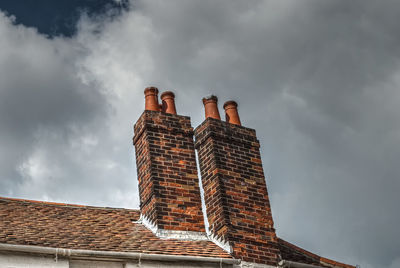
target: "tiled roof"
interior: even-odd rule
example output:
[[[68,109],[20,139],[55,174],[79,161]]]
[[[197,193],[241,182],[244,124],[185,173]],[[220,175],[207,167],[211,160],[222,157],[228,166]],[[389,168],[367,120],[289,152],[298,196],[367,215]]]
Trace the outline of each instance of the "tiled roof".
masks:
[[[135,223],[139,218],[140,214],[138,210],[85,206],[6,198],[0,197],[0,243],[42,246],[59,248],[130,252],[135,252],[155,254],[186,255],[225,258],[232,258],[229,254],[210,241],[186,241],[171,239],[161,239],[157,237],[149,230],[141,224]]]
[[[278,243],[281,254],[282,259],[297,262],[322,266],[329,267],[355,268],[355,266],[350,265],[334,261],[320,256],[312,253],[299,247],[280,238],[278,238]]]
[[[0,243],[20,245],[28,245],[60,248],[108,251],[133,252],[155,254],[184,255],[223,258],[232,258],[229,254],[211,241],[187,241],[172,239],[161,239],[157,237],[148,229],[141,224],[137,222],[140,216],[140,210],[88,206],[8,198],[0,197]],[[305,250],[279,238],[278,244],[282,259],[292,261],[329,267],[355,268],[353,266],[344,264],[324,258]]]

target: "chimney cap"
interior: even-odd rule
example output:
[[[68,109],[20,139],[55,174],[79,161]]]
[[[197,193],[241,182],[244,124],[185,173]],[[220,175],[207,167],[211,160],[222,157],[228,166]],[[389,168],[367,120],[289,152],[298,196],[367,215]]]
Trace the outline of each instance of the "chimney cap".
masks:
[[[209,95],[207,96],[202,99],[204,105],[205,104],[209,102],[216,102],[214,103],[218,102],[218,100],[217,96],[213,95]]]
[[[158,88],[156,87],[151,87],[153,86],[145,88],[144,93],[145,95],[153,93],[156,94],[158,94]]]
[[[175,94],[171,91],[166,91],[162,93],[160,97],[161,99],[168,98],[175,98]]]
[[[232,100],[228,101],[226,101],[223,106],[224,109],[236,108],[238,106],[237,102],[236,102]]]

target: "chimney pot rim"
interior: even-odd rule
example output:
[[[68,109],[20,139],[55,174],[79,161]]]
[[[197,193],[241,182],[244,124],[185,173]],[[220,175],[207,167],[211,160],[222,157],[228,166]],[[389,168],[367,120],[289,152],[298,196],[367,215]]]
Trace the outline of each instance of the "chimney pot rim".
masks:
[[[163,101],[163,99],[171,98],[175,98],[175,94],[171,91],[166,91],[162,93],[160,97]]]
[[[145,88],[144,93],[145,95],[156,94],[157,96],[158,92],[159,92],[157,87],[154,87],[153,86]]]
[[[205,104],[210,102],[214,102],[217,103],[218,101],[218,97],[214,95],[210,95],[208,96],[207,96],[202,99],[204,105]]]
[[[223,106],[223,107],[225,110],[228,109],[237,108],[238,106],[237,102],[232,100],[228,101],[226,101]]]

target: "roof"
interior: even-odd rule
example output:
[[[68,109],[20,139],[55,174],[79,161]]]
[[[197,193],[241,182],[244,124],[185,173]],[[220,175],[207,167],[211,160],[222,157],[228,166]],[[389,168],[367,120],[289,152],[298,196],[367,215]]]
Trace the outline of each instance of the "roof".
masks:
[[[135,222],[141,217],[139,210],[86,206],[6,198],[0,197],[0,243],[41,246],[59,248],[96,250],[107,251],[133,252],[155,254],[186,255],[225,258],[232,258],[229,254],[211,241],[186,241],[171,239],[161,239],[157,237],[149,230],[141,224]]]
[[[334,261],[320,256],[303,249],[299,247],[280,238],[278,238],[278,246],[281,253],[282,259],[297,262],[308,264],[323,266],[328,267],[356,268],[354,266]]]
[[[133,209],[98,207],[39,201],[0,197],[0,243],[74,249],[146,253],[153,254],[183,255],[222,258],[232,258],[232,256],[211,241],[187,241],[172,239],[163,239],[159,238],[143,225],[137,222],[140,216],[140,211]],[[333,267],[354,268],[354,266],[344,264],[324,258],[305,250],[279,238],[278,245],[281,252],[282,259],[291,261]]]

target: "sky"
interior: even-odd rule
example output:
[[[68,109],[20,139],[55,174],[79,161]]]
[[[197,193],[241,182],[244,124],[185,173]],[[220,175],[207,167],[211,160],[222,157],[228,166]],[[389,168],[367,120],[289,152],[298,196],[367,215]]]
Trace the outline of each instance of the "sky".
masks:
[[[366,268],[377,267],[400,268],[399,196],[400,188],[400,31],[399,22],[400,2],[395,0],[263,0],[201,0],[138,0],[126,1],[104,0],[35,0],[1,0],[0,9],[0,196],[114,207],[138,208],[139,203],[133,143],[133,125],[144,110],[143,89],[148,86],[157,86],[161,91],[170,90],[175,91],[178,114],[190,116],[194,128],[205,119],[201,98],[210,94],[218,95],[220,112],[225,101],[232,99],[238,102],[242,125],[257,130],[277,235],[319,255]]]

